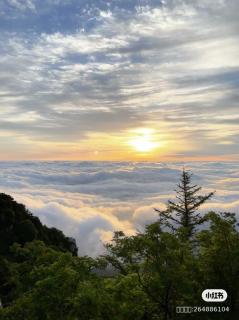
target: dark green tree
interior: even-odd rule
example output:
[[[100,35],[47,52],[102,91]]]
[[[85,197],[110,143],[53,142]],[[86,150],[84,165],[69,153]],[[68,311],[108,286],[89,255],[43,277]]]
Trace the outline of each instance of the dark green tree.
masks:
[[[193,236],[196,227],[204,222],[205,220],[198,211],[199,208],[214,195],[214,192],[211,192],[205,195],[200,195],[197,193],[201,190],[201,186],[193,185],[191,179],[192,175],[189,171],[183,170],[179,184],[177,185],[176,194],[176,201],[169,200],[167,204],[166,210],[162,211],[155,208],[154,210],[160,214],[160,221],[174,230],[180,229],[179,230],[184,240],[188,240]]]
[[[218,214],[214,212],[210,212],[206,216],[210,228],[200,231],[197,235],[199,250],[198,262],[199,270],[198,276],[200,277],[198,280],[198,287],[202,286],[202,289],[209,288],[222,288],[227,291],[228,297],[226,305],[230,306],[230,312],[225,319],[237,319],[239,312],[239,233],[237,229],[237,222],[234,214],[225,212]]]
[[[26,243],[24,247],[15,243],[11,249],[16,262],[12,266],[16,278],[15,299],[11,303],[5,304],[3,310],[0,309],[0,319],[13,320],[17,319],[22,320],[40,320],[50,319],[68,320],[81,319],[85,320],[96,319],[104,320],[96,315],[100,314],[99,306],[102,290],[96,290],[97,286],[93,283],[102,282],[95,274],[90,271],[97,266],[96,260],[86,257],[76,257],[69,253],[58,251],[46,246],[43,242],[36,241]],[[93,308],[91,312],[91,316],[80,316],[89,314],[90,306],[82,302],[91,291],[91,297]],[[75,305],[77,295],[81,296],[81,308]],[[4,294],[3,290],[5,285],[10,281],[6,279],[1,287],[0,294]],[[87,286],[88,292],[84,291]]]
[[[17,236],[18,242],[22,244],[33,241],[37,236],[37,231],[33,223],[29,220],[24,220],[17,224],[15,229],[15,233]]]
[[[108,253],[105,257],[107,261],[117,269],[120,273],[119,279],[123,274],[125,283],[129,279],[134,279],[135,283],[135,288],[141,289],[141,298],[145,297],[138,307],[141,313],[141,319],[174,319],[176,305],[185,304],[194,301],[195,284],[193,278],[197,268],[196,267],[195,259],[191,252],[189,246],[182,246],[178,237],[174,234],[168,232],[162,231],[160,223],[156,222],[147,226],[144,233],[138,233],[137,235],[128,237],[122,232],[116,232],[112,242],[107,245]],[[126,301],[121,301],[122,305],[128,305],[128,313],[132,308],[129,303],[130,299],[128,297]]]
[[[24,205],[17,202],[10,196],[4,193],[0,193],[0,254],[9,258],[10,254],[10,248],[14,242],[24,244],[31,241],[35,239],[43,241],[47,245],[52,247],[58,250],[71,252],[73,255],[77,255],[78,250],[74,239],[65,236],[62,231],[55,228],[50,228],[42,224],[38,217],[33,216],[26,208]]]

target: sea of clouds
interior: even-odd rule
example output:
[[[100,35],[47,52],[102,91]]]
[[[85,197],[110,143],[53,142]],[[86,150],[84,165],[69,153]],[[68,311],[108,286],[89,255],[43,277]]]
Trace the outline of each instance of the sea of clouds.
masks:
[[[210,209],[221,211],[231,211],[239,214],[239,163],[234,162],[222,163],[212,162],[174,163],[107,162],[36,162],[28,162],[0,162],[0,191],[11,195],[18,201],[25,204],[30,211],[39,217],[44,224],[62,229],[65,234],[76,239],[80,255],[87,254],[93,256],[103,252],[105,242],[110,241],[113,230],[122,230],[127,234],[132,234],[137,231],[142,231],[146,224],[156,220],[158,216],[153,208],[164,208],[166,201],[174,197],[174,191],[183,167],[194,172],[193,181],[203,187],[202,193],[205,193],[216,190],[214,198],[202,208],[203,212]]]

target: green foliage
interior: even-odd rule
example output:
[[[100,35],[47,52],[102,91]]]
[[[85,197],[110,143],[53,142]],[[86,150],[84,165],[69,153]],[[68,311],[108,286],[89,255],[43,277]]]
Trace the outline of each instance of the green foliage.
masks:
[[[24,243],[33,241],[37,236],[37,231],[33,223],[29,220],[23,220],[16,225],[16,235],[19,243],[24,244]]]
[[[193,301],[194,291],[194,284],[193,277],[196,266],[195,259],[191,253],[188,243],[182,246],[178,238],[174,235],[167,232],[163,232],[160,227],[160,223],[154,223],[147,227],[145,233],[130,237],[126,237],[123,233],[116,233],[112,244],[107,245],[109,254],[105,256],[106,260],[119,270],[123,275],[128,276],[133,274],[139,287],[146,297],[151,307],[145,308],[151,318],[169,317],[173,316],[175,309],[175,304],[189,303],[187,301]]]
[[[85,257],[80,258],[73,256],[69,253],[60,252],[45,246],[42,242],[37,241],[26,244],[24,248],[19,245],[15,244],[12,250],[17,262],[16,261],[13,265],[17,280],[17,284],[15,292],[15,301],[11,307],[4,308],[2,315],[3,319],[49,319],[75,319],[67,316],[72,312],[72,305],[74,305],[74,298],[83,282],[93,281],[97,277],[90,272],[97,264],[93,259]]]
[[[0,256],[0,297],[3,304],[6,305],[8,301],[10,301],[14,299],[13,293],[16,287],[16,284],[15,275],[13,271],[13,267],[11,263],[7,260],[4,258]]]
[[[230,303],[231,309],[235,314],[239,314],[239,296],[238,292],[239,288],[239,234],[236,228],[236,222],[235,215],[231,213],[225,213],[217,214],[214,212],[209,212],[206,217],[210,225],[210,229],[201,231],[197,236],[199,243],[199,250],[198,263],[200,271],[200,282],[203,287],[212,288],[222,288],[226,290],[228,294],[228,302]]]
[[[239,234],[236,228],[235,215],[230,213],[220,213],[211,212],[205,216],[208,226],[203,230],[197,231],[195,241],[182,241],[180,228],[177,233],[162,232],[161,221],[157,222],[147,226],[145,232],[129,237],[125,236],[123,232],[116,232],[111,243],[107,245],[108,253],[104,258],[119,271],[118,279],[134,279],[135,285],[141,292],[141,298],[144,294],[145,300],[138,305],[147,313],[147,319],[177,319],[176,306],[206,306],[201,298],[202,291],[209,288],[225,289],[228,294],[228,299],[225,305],[230,307],[230,313],[216,314],[204,314],[204,319],[228,319],[236,319],[239,312],[239,299],[238,295],[239,283]],[[200,319],[199,315],[192,313],[191,318]],[[126,297],[126,305],[131,300]],[[185,319],[181,315],[179,319]]]

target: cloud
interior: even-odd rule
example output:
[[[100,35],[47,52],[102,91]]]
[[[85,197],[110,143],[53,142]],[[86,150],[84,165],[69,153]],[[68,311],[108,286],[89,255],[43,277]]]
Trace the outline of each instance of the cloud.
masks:
[[[35,3],[34,5],[35,0],[8,0],[6,1],[9,6],[17,9],[21,11],[23,11],[28,10],[26,9],[33,10],[34,12],[35,8]]]
[[[94,256],[104,251],[104,243],[110,241],[114,230],[122,230],[127,234],[133,234],[137,231],[143,231],[145,225],[157,220],[158,215],[152,208],[164,209],[168,199],[175,199],[175,190],[183,165],[194,173],[193,179],[194,183],[203,186],[202,194],[216,190],[215,197],[202,208],[202,213],[212,209],[219,211],[230,211],[239,214],[238,186],[239,176],[239,166],[237,162],[219,163],[196,162],[190,163],[163,163],[101,162],[24,162],[0,162],[0,179],[1,191],[12,195],[18,201],[24,204],[47,225],[59,228],[67,235],[76,238],[80,255],[87,254]]]
[[[157,138],[166,144],[166,152],[162,147],[155,155],[155,163],[109,162],[0,162],[0,183],[3,191],[14,195],[17,200],[24,203],[48,225],[57,227],[77,239],[80,254],[88,253],[94,255],[103,250],[103,241],[109,240],[114,230],[122,229],[129,234],[158,218],[152,207],[162,208],[167,199],[174,196],[173,192],[184,163],[168,164],[156,162],[164,156],[174,160],[197,159],[201,158],[238,159],[239,153],[238,105],[239,43],[238,1],[180,0],[145,0],[139,1],[67,0],[48,0],[43,3],[39,0],[5,0],[0,2],[0,100],[1,106],[0,133],[1,157],[5,159],[113,159],[127,160],[134,157],[126,147],[130,132],[136,128],[154,128]],[[185,163],[195,174],[195,182],[206,186],[205,192],[217,189],[216,196],[203,210],[211,208],[238,211],[238,166],[237,162],[223,163]]]
[[[133,128],[151,126],[164,135],[173,136],[173,142],[168,141],[169,154],[177,155],[177,151],[173,150],[173,145],[187,145],[186,149],[181,147],[179,152],[189,157],[220,155],[234,153],[238,155],[238,125],[232,119],[238,107],[238,20],[235,14],[238,9],[238,2],[233,0],[229,3],[219,0],[212,4],[211,1],[142,1],[140,7],[136,1],[113,1],[109,3],[102,1],[48,1],[44,8],[39,1],[22,1],[10,0],[0,5],[0,11],[5,12],[5,23],[0,24],[2,48],[0,62],[1,73],[0,82],[1,86],[0,99],[3,110],[1,114],[1,135],[8,135],[8,141],[13,144],[18,153],[21,145],[24,158],[35,158],[41,142],[67,142],[70,150],[76,154],[69,142],[80,144],[90,140],[89,133],[113,133],[118,136]],[[61,151],[62,145],[53,147],[51,158]],[[17,6],[24,11],[24,17],[13,10]],[[42,150],[42,158],[46,157],[49,150]],[[18,25],[17,18],[21,19],[22,30]],[[12,153],[5,147],[5,151],[12,157]],[[113,151],[108,150],[109,159]]]

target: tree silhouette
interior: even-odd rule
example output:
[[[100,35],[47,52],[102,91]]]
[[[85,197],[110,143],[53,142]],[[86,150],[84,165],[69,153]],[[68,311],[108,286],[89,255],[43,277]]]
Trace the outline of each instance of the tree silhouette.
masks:
[[[201,189],[201,187],[191,183],[192,174],[184,169],[183,170],[179,184],[177,185],[176,194],[177,202],[170,200],[168,201],[166,210],[162,211],[155,208],[154,210],[160,213],[160,219],[165,225],[170,227],[174,230],[180,230],[182,235],[185,240],[189,240],[193,236],[196,226],[202,224],[205,220],[197,210],[208,200],[214,195],[214,192],[211,192],[205,195],[198,195],[198,193]]]

